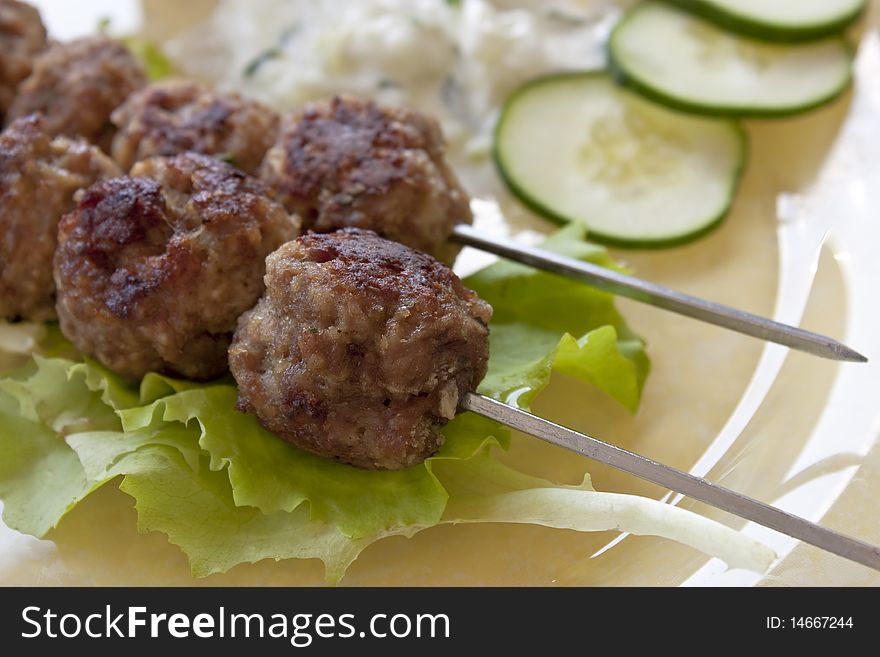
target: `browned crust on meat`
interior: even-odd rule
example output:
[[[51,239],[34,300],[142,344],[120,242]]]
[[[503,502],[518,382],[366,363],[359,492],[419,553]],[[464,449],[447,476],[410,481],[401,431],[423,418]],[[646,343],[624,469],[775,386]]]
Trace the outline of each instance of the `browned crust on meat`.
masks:
[[[14,0],[0,0],[0,119],[12,103],[19,83],[31,74],[33,58],[47,46],[47,33],[37,9],[28,4]]]
[[[250,174],[255,174],[266,152],[277,138],[279,117],[270,107],[234,92],[222,92],[195,82],[176,80],[152,84],[131,95],[128,100],[113,112],[112,120],[118,129],[112,148],[113,157],[126,170],[135,162],[151,156],[164,155],[168,156],[188,151],[217,156]]]
[[[60,217],[74,207],[74,194],[79,188],[87,186],[99,179],[118,175],[119,171],[115,164],[95,147],[82,140],[63,137],[50,138],[45,129],[45,122],[36,114],[14,121],[0,136],[0,318],[41,321],[54,318],[54,284],[52,276],[52,259],[55,251],[57,227]]]
[[[287,441],[312,452],[366,468],[397,469],[422,461],[442,444],[441,426],[454,415],[462,395],[475,389],[485,374],[488,360],[488,324],[492,308],[464,286],[451,269],[429,256],[364,231],[350,228],[333,234],[308,234],[278,249],[267,261],[266,294],[252,311],[242,316],[230,351],[230,367],[239,385],[239,407],[255,413],[263,425]]]
[[[455,225],[473,222],[468,197],[445,160],[445,145],[438,123],[427,116],[402,108],[382,107],[371,101],[338,97],[326,102],[310,104],[301,112],[284,120],[278,142],[266,155],[260,174],[278,193],[287,208],[303,217],[306,227],[319,232],[327,232],[346,227],[364,228],[448,262],[453,260],[459,249],[447,241]]]
[[[16,97],[9,110],[9,118],[15,118],[39,111],[46,116],[47,129],[54,135],[81,136],[108,151],[114,133],[110,118],[112,111],[127,98],[130,93],[146,84],[146,74],[138,61],[121,42],[101,35],[62,43],[55,43],[35,59],[31,75],[21,83]]]
[[[351,188],[363,188],[363,195],[386,195],[395,183],[420,176],[407,160],[401,157],[399,151],[411,149],[435,150],[442,141],[435,123],[415,114],[381,108],[373,102],[334,98],[328,106],[312,105],[300,114],[286,134],[284,171],[287,175],[280,187],[283,192],[298,196],[313,196],[322,192],[329,181],[335,193]]]
[[[262,292],[266,255],[298,233],[298,222],[262,193],[263,185],[233,167],[210,157],[190,153],[168,158],[154,158],[138,164],[130,175],[98,183],[82,193],[77,209],[61,219],[54,272],[58,291],[57,309],[63,332],[81,351],[98,359],[112,370],[135,379],[152,370],[199,380],[214,378],[227,370],[226,351],[238,316],[254,304]]]

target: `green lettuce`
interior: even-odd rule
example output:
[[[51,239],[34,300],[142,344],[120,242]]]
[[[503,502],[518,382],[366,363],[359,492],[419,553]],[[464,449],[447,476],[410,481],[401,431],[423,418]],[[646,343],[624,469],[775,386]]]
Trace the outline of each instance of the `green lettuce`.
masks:
[[[632,411],[637,410],[642,388],[649,371],[649,363],[642,340],[632,332],[614,306],[613,296],[569,279],[512,262],[502,261],[466,279],[465,283],[493,306],[490,366],[480,392],[527,409],[531,402],[548,384],[551,370],[555,370],[596,386]],[[556,233],[542,244],[542,248],[621,271],[603,248],[583,241],[583,227],[570,225]]]
[[[175,68],[172,62],[155,42],[138,35],[128,35],[120,38],[133,55],[140,61],[150,81],[157,81],[168,77],[174,74]]]
[[[208,456],[210,469],[216,470],[227,469],[237,505],[255,507],[267,514],[279,511],[292,511],[308,500],[312,520],[334,524],[349,537],[362,537],[397,525],[434,524],[439,521],[447,500],[446,492],[431,472],[432,458],[421,465],[398,471],[372,471],[362,470],[293,448],[262,428],[253,416],[234,412],[237,390],[229,384],[184,392],[156,401],[152,406],[122,413],[125,430],[138,430],[160,416],[164,422],[185,424],[193,420],[200,426],[199,444]],[[445,458],[450,451],[460,458],[470,458],[492,432],[484,426],[470,432],[455,432],[456,424],[470,424],[465,416],[459,416],[446,428],[447,439],[437,458]]]
[[[365,546],[391,535],[409,535],[442,523],[503,522],[537,524],[580,531],[616,530],[670,537],[725,560],[729,565],[765,570],[773,553],[721,524],[651,499],[593,491],[588,479],[580,486],[561,486],[509,468],[494,456],[511,442],[508,429],[472,413],[462,413],[445,427],[442,450],[422,464],[397,472],[364,471],[307,453],[280,440],[262,428],[252,416],[235,411],[236,389],[230,381],[198,384],[150,374],[133,387],[95,363],[76,357],[54,329],[48,330],[47,355],[35,355],[27,365],[0,378],[0,495],[5,523],[20,531],[41,537],[90,492],[113,480],[135,500],[140,531],[160,531],[185,552],[196,577],[225,571],[237,564],[267,559],[318,558],[324,562],[328,581],[337,582]],[[505,263],[488,268],[465,281],[494,306],[489,373],[481,387],[482,393],[525,407],[547,386],[553,369],[601,389],[631,410],[635,408],[649,367],[641,340],[626,327],[610,296],[552,275]],[[568,227],[547,244],[551,248],[607,266],[615,266],[603,250],[584,243],[579,227]]]

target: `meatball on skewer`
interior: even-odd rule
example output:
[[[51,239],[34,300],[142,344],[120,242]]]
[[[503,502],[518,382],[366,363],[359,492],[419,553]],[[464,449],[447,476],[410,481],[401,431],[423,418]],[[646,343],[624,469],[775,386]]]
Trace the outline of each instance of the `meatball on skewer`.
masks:
[[[77,190],[90,185],[100,179],[117,176],[120,172],[114,163],[98,149],[83,140],[60,137],[50,138],[45,129],[45,122],[38,114],[15,120],[0,136],[0,318],[44,321],[55,317],[55,288],[52,276],[52,262],[56,246],[57,227],[61,216],[75,207],[74,195]]]
[[[264,257],[298,234],[298,221],[265,195],[263,185],[229,165],[207,156],[189,153],[169,158],[154,158],[135,165],[130,175],[101,182],[82,192],[76,209],[61,219],[54,271],[57,293],[57,310],[63,332],[80,351],[93,357],[116,372],[136,380],[151,370],[203,381],[219,376],[227,370],[227,350],[238,317],[256,303],[263,291]]]
[[[146,84],[147,78],[142,66],[121,42],[107,37],[97,36],[52,45],[34,61],[32,74],[19,85],[17,96],[9,109],[9,118],[15,118],[39,111],[45,115],[47,128],[54,135],[81,136],[109,152],[113,131],[110,119],[111,112],[133,92]]]
[[[34,58],[47,47],[47,33],[37,9],[28,4],[14,0],[0,0],[0,120],[12,103],[19,85],[31,73]]]
[[[463,394],[473,391],[485,375],[488,361],[488,323],[493,311],[446,266],[430,256],[357,228],[326,234],[310,233],[281,247],[267,259],[266,292],[256,307],[241,318],[230,350],[230,368],[239,385],[239,408],[255,413],[265,427],[303,449],[365,468],[399,469],[424,460],[442,445],[441,426],[455,415]]]
[[[196,82],[184,81],[167,81],[150,85],[130,96],[128,100],[113,112],[111,119],[118,130],[112,144],[111,155],[127,171],[134,162],[158,155],[169,156],[188,151],[217,156],[251,175],[255,175],[266,152],[277,139],[279,120],[277,113],[266,105],[247,98],[238,93],[218,91]]]
[[[382,107],[373,102],[350,98],[335,98],[330,101],[311,104],[298,114],[286,118],[282,123],[279,139],[266,155],[260,174],[285,206],[302,217],[306,228],[319,232],[328,232],[346,227],[369,229],[387,238],[451,263],[461,248],[448,240],[455,225],[473,222],[468,197],[444,159],[445,145],[439,125],[434,119],[406,109]]]

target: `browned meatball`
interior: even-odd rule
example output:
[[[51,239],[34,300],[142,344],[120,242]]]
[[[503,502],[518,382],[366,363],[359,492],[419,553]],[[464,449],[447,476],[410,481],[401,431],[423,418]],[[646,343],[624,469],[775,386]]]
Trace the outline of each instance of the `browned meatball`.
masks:
[[[0,0],[0,119],[13,101],[19,83],[31,74],[33,59],[47,46],[47,34],[39,13],[34,7],[16,0]]]
[[[32,73],[19,87],[17,96],[9,110],[9,117],[14,118],[38,111],[44,113],[50,133],[84,137],[108,152],[113,134],[110,118],[112,111],[126,99],[130,93],[146,84],[147,78],[141,65],[121,42],[105,37],[97,36],[53,45],[35,60]]]
[[[135,379],[152,370],[205,381],[227,370],[226,353],[238,316],[254,305],[262,293],[265,256],[298,233],[298,221],[263,194],[263,185],[228,164],[198,154],[184,154],[170,158],[154,158],[135,165],[130,177],[121,177],[98,183],[81,194],[77,209],[62,218],[53,272],[58,290],[57,310],[63,332],[80,351],[95,358],[117,373]]]
[[[234,92],[217,91],[195,82],[185,81],[167,81],[150,85],[134,94],[112,114],[112,121],[118,130],[112,145],[112,156],[123,168],[128,169],[133,163],[154,155],[173,155],[187,150],[220,157],[249,174],[255,174],[266,152],[277,138],[279,117],[271,108]]]
[[[119,171],[112,160],[82,139],[50,138],[44,130],[43,121],[37,114],[14,121],[0,136],[0,318],[11,319],[21,318],[40,321],[54,318],[55,289],[52,276],[52,261],[56,245],[57,226],[62,215],[74,207],[74,193],[80,188],[89,186],[97,180],[118,175]]]
[[[331,101],[309,105],[300,113],[284,120],[279,141],[268,151],[260,176],[279,193],[279,198],[289,210],[300,215],[306,227],[319,232],[328,232],[344,227],[364,228],[451,263],[460,249],[447,240],[456,223],[472,223],[469,199],[444,159],[445,144],[437,121],[421,114],[401,108],[381,107],[372,102],[349,98],[335,98]]]
[[[486,373],[488,354],[488,328],[492,308],[467,289],[449,268],[427,255],[355,228],[329,234],[310,233],[281,247],[267,259],[266,292],[255,308],[241,318],[230,351],[230,368],[239,385],[239,408],[255,413],[264,426],[286,440],[306,450],[368,469],[399,469],[424,460],[442,445],[441,425],[454,416],[463,394],[474,390]]]

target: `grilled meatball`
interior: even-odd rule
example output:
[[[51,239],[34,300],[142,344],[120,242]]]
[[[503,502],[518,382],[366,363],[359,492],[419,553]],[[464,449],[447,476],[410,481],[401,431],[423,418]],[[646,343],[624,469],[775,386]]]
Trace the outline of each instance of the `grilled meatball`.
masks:
[[[31,74],[33,58],[47,46],[47,34],[39,13],[34,7],[16,0],[0,0],[0,119],[13,101],[19,83]]]
[[[255,174],[267,150],[277,139],[279,117],[271,108],[234,92],[220,92],[195,82],[183,81],[168,81],[151,85],[135,93],[112,114],[112,121],[118,130],[112,145],[112,156],[126,171],[135,162],[157,155],[174,155],[187,150],[218,156],[250,174]]]
[[[420,462],[442,445],[441,425],[454,416],[463,393],[474,390],[486,373],[488,354],[488,328],[492,308],[466,288],[451,270],[432,257],[356,228],[329,234],[310,233],[281,247],[267,259],[266,292],[255,308],[241,318],[230,350],[230,368],[239,385],[239,408],[256,414],[262,424],[285,440],[314,453],[370,469],[398,469]]]
[[[82,140],[47,136],[42,118],[36,114],[14,121],[0,136],[0,318],[41,321],[54,318],[54,285],[52,277],[52,261],[56,245],[57,226],[62,215],[74,207],[74,193],[80,188],[89,186],[97,180],[118,175],[119,171],[114,163],[95,147]]]
[[[17,117],[38,111],[46,116],[48,127],[52,134],[84,137],[108,152],[113,133],[110,117],[113,110],[127,98],[130,93],[146,84],[146,75],[141,65],[121,42],[105,37],[97,36],[53,45],[35,60],[32,73],[19,87],[17,96],[9,110],[9,117]]]
[[[261,169],[261,177],[276,190],[288,210],[302,216],[305,227],[321,232],[328,232],[344,227],[366,228],[451,264],[460,249],[447,241],[456,223],[472,223],[469,199],[444,159],[445,146],[439,126],[435,120],[407,109],[381,107],[372,102],[348,98],[335,98],[331,101],[310,105],[300,113],[284,120],[278,142],[268,152]]]
[[[298,221],[263,194],[264,187],[235,168],[211,157],[188,153],[169,158],[154,158],[135,165],[130,176],[99,182],[81,194],[77,209],[61,218],[54,271],[58,291],[57,309],[62,331],[80,351],[99,360],[112,370],[135,380],[152,370],[199,380],[212,379],[227,370],[226,353],[238,316],[254,305],[262,293],[265,256],[298,234]]]

